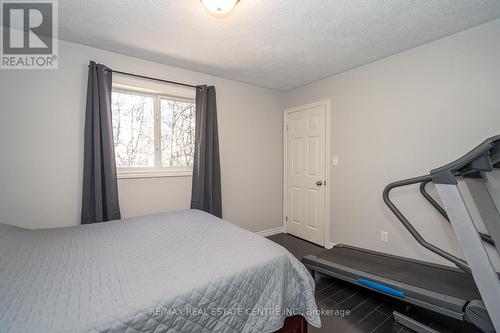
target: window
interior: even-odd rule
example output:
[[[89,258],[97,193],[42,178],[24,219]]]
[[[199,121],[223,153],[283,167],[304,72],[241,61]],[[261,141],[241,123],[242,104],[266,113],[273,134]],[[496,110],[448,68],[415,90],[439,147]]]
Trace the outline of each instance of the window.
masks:
[[[113,135],[118,176],[122,178],[191,175],[194,155],[195,119],[195,104],[193,100],[189,99],[173,97],[161,94],[146,93],[139,91],[120,89],[114,87],[112,96]]]

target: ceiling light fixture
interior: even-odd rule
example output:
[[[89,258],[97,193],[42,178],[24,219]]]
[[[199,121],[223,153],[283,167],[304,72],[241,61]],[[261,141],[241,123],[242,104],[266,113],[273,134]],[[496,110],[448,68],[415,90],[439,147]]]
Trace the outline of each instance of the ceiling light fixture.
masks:
[[[202,3],[207,11],[212,15],[219,18],[223,17],[229,14],[233,9],[239,1],[240,0],[201,0]]]

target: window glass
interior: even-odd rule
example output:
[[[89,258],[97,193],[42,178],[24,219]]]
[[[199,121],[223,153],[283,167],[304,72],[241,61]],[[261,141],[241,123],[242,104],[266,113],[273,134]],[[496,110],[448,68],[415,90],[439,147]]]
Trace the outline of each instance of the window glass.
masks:
[[[155,105],[155,98],[151,96],[121,92],[113,92],[112,101],[113,136],[115,147],[116,163],[118,168],[129,168],[154,167],[155,163],[154,134],[155,119],[154,115]]]
[[[170,167],[179,168],[192,167],[193,163],[195,130],[195,108],[193,102],[163,98],[160,100],[161,122],[161,161],[162,167]]]

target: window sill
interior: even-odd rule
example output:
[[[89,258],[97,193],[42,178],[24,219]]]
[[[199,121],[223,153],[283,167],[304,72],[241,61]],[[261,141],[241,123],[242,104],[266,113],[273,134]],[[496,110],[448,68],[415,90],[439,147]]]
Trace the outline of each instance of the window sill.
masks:
[[[129,179],[150,178],[155,178],[178,177],[192,177],[193,172],[190,170],[161,170],[157,171],[117,171],[117,179]]]

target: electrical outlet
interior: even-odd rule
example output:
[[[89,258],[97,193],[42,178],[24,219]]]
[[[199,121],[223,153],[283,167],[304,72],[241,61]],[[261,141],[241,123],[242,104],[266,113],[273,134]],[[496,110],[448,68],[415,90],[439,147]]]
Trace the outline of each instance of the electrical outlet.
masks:
[[[381,231],[381,236],[380,238],[382,242],[388,242],[388,232],[386,231]]]
[[[334,166],[338,166],[339,164],[339,158],[337,156],[333,156],[332,159],[332,165]]]

